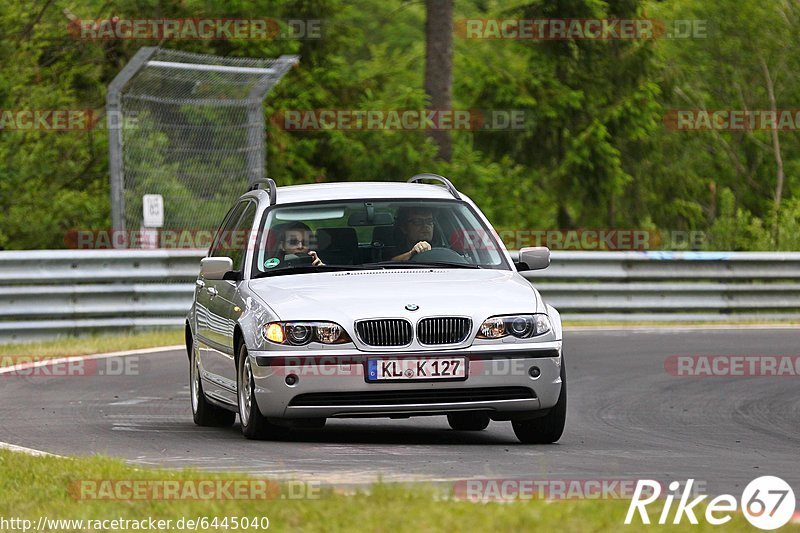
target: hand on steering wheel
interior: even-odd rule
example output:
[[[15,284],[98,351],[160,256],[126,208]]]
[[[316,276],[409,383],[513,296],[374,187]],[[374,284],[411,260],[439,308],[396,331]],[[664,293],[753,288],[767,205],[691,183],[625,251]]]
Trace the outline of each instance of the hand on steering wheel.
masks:
[[[431,248],[417,254],[413,255],[410,259],[411,262],[421,263],[430,262],[436,262],[464,264],[474,264],[470,259],[447,247],[438,247],[436,248]]]
[[[324,266],[324,264],[320,258],[318,257],[317,252],[312,250],[308,252],[308,255],[312,257],[313,261],[312,262],[312,266]]]
[[[426,241],[420,241],[414,245],[410,251],[412,252],[412,255],[414,255],[427,251],[431,250],[431,245]]]

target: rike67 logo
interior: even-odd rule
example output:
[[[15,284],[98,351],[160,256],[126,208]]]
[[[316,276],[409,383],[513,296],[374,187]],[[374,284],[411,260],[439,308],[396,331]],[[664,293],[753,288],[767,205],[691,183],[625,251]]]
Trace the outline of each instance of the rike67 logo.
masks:
[[[740,508],[746,519],[754,526],[763,530],[774,530],[788,523],[794,515],[796,504],[794,492],[787,482],[775,476],[762,476],[750,482],[743,492],[739,503],[734,496],[727,494],[716,496],[706,504],[704,516],[705,521],[712,525],[721,525],[730,521],[734,513]],[[684,517],[692,524],[699,524],[694,508],[709,496],[701,495],[690,501],[694,479],[688,479],[679,495],[680,484],[677,480],[669,484],[669,490],[657,523],[663,525],[668,523],[675,498],[680,497],[671,522],[676,525],[681,523]],[[638,480],[624,523],[628,525],[632,524],[637,511],[642,524],[651,524],[647,506],[661,497],[661,483],[651,480]]]

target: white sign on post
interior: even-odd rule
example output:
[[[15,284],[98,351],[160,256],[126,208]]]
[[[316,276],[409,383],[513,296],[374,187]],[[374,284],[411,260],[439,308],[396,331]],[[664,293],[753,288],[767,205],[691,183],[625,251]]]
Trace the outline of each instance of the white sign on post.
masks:
[[[163,197],[159,194],[145,194],[143,197],[143,226],[149,228],[158,228],[163,227],[164,221],[164,214]]]
[[[146,249],[157,249],[159,239],[157,228],[163,227],[164,221],[163,197],[158,194],[147,194],[143,196],[143,215],[141,233],[141,248]]]

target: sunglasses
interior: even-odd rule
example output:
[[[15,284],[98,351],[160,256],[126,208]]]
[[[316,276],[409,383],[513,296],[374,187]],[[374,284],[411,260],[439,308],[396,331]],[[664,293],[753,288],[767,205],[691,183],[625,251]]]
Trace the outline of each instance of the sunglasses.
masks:
[[[411,218],[407,220],[411,224],[415,226],[434,226],[434,222],[433,218]]]
[[[290,238],[285,241],[286,244],[293,246],[303,245],[305,241],[300,239],[294,238]]]

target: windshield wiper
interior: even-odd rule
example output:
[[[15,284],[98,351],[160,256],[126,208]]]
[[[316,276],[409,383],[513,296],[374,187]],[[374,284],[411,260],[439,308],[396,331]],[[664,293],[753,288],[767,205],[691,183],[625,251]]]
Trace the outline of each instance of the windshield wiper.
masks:
[[[422,262],[400,261],[382,261],[384,262],[370,263],[366,263],[360,266],[369,268],[394,267],[419,268],[439,267],[442,268],[456,268],[479,269],[484,268],[478,265],[467,263],[435,262]]]
[[[479,269],[484,268],[479,265],[470,263],[457,263],[442,261],[438,261],[436,262],[421,262],[415,264],[420,264],[426,266],[431,266],[447,268],[460,268],[475,269]]]
[[[322,265],[318,266],[306,265],[300,265],[289,268],[285,268],[264,272],[260,272],[250,278],[253,279],[257,279],[267,277],[295,274],[319,273],[326,272],[333,272],[355,270],[363,269],[361,265]]]

